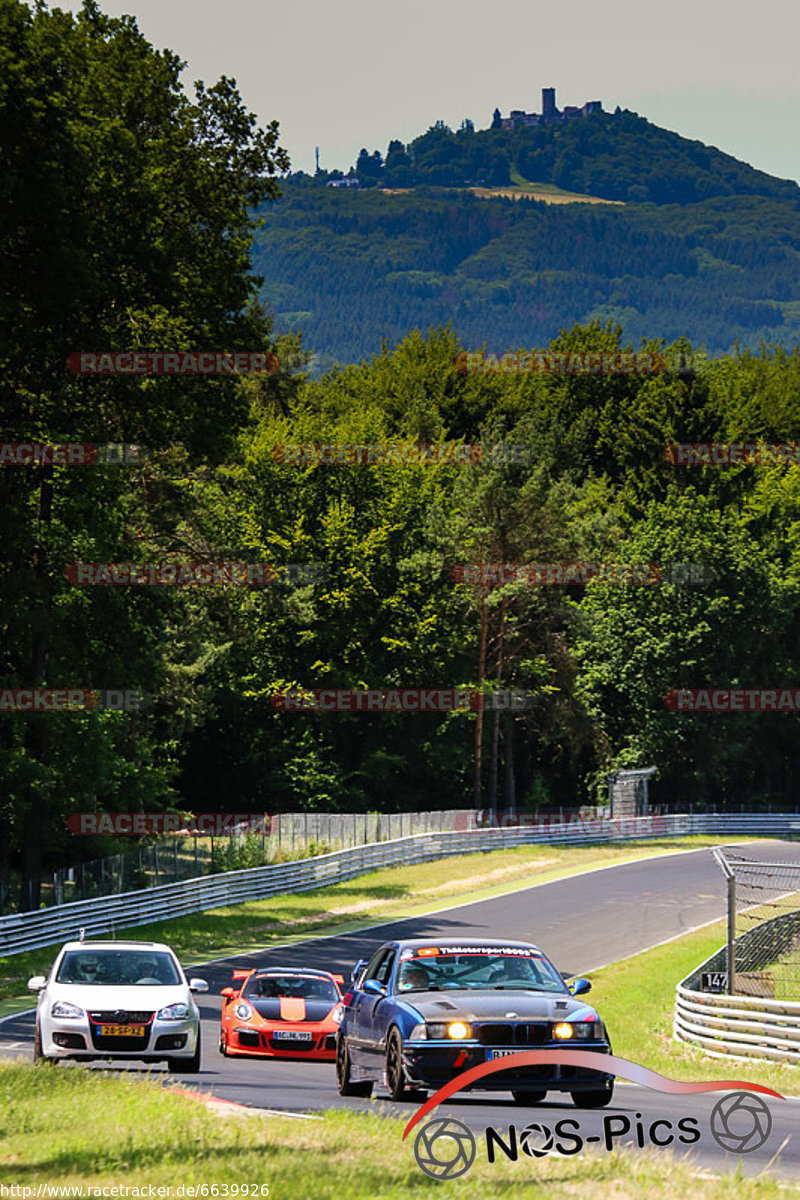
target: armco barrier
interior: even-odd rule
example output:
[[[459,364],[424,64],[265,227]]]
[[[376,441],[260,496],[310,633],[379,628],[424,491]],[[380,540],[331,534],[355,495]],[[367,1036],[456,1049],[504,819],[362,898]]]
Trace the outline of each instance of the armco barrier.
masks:
[[[705,993],[690,989],[682,982],[677,986],[674,1021],[674,1035],[677,1040],[692,1044],[715,1056],[741,1058],[755,1058],[800,1063],[800,1002],[780,1001],[759,997]],[[725,949],[704,963],[704,970],[724,970]]]
[[[677,985],[674,1018],[674,1035],[677,1040],[692,1044],[715,1056],[767,1059],[800,1063],[800,1001],[778,1000],[759,996],[718,994],[698,990],[702,973],[726,972],[728,948],[722,947]],[[758,924],[736,939],[736,975],[759,969],[764,960],[764,945],[776,953],[792,939],[800,921],[800,912],[791,912]]]
[[[383,867],[417,863],[443,857],[536,843],[559,844],[583,844],[656,837],[706,834],[777,836],[800,829],[800,815],[716,814],[712,815],[677,815],[561,822],[543,828],[532,825],[424,834],[356,847],[308,859],[196,878],[158,887],[0,917],[0,958],[51,945],[76,937],[81,927],[89,936],[280,894],[310,890]]]

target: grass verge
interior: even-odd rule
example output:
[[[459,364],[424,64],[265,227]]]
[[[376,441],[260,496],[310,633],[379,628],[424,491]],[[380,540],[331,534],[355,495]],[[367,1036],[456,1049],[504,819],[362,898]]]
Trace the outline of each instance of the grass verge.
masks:
[[[694,1047],[672,1040],[675,985],[725,943],[725,921],[720,922],[592,973],[593,988],[590,1002],[596,1005],[609,1029],[615,1053],[675,1079],[696,1081],[714,1078],[734,1078],[766,1085],[786,1095],[800,1093],[800,1075],[796,1066],[763,1060],[750,1062],[715,1058]]]
[[[726,839],[701,836],[584,846],[560,846],[536,844],[484,853],[461,855],[405,867],[388,867],[333,886],[245,903],[116,932],[117,937],[161,941],[171,944],[186,965],[248,952],[317,935],[344,932],[388,920],[423,915],[454,904],[468,903],[601,867],[622,864],[651,856],[724,844]],[[57,947],[52,947],[0,959],[0,1017],[33,1006],[24,984],[31,975],[49,972]]]
[[[223,1185],[267,1185],[271,1200],[406,1200],[410,1197],[442,1195],[442,1188],[455,1189],[463,1200],[481,1200],[489,1194],[519,1197],[633,1200],[691,1195],[699,1200],[746,1200],[800,1195],[796,1188],[764,1179],[750,1180],[737,1173],[709,1179],[667,1155],[633,1151],[588,1153],[572,1158],[526,1158],[489,1164],[480,1142],[476,1159],[466,1176],[447,1184],[427,1178],[415,1163],[412,1136],[402,1142],[404,1122],[343,1111],[326,1113],[320,1121],[304,1121],[257,1115],[244,1117],[213,1114],[197,1100],[166,1092],[153,1081],[103,1075],[98,1071],[62,1070],[0,1063],[0,1184],[34,1188],[41,1184],[81,1187],[85,1197],[94,1194],[88,1189],[115,1185],[171,1187],[175,1197],[179,1186],[217,1185],[221,1196]]]

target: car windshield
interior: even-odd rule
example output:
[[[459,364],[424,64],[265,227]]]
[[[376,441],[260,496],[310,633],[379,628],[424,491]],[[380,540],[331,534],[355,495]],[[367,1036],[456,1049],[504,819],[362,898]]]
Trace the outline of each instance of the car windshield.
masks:
[[[87,950],[70,950],[64,954],[57,973],[56,981],[63,984],[140,986],[153,985],[174,985],[182,982],[172,955],[163,951],[118,950],[110,949]]]
[[[301,998],[305,1000],[319,999],[334,1002],[339,999],[339,993],[333,981],[324,977],[295,974],[274,975],[252,976],[246,985],[245,996],[249,999],[278,998]]]
[[[461,949],[442,947],[424,947],[419,950],[408,950],[401,952],[401,962],[397,980],[397,992],[402,993],[416,991],[454,989],[489,989],[530,990],[562,993],[567,989],[564,981],[551,963],[541,954],[532,950],[473,947]]]

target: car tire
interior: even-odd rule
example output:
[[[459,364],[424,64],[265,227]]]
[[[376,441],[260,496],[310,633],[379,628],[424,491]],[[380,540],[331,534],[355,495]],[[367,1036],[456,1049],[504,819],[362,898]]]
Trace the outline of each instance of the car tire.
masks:
[[[41,1027],[37,1020],[35,1027],[33,1051],[33,1060],[35,1064],[43,1063],[50,1065],[54,1065],[54,1059],[43,1054],[42,1050]]]
[[[614,1088],[612,1087],[589,1091],[571,1093],[573,1103],[578,1107],[583,1108],[594,1109],[607,1106],[613,1098]]]
[[[365,1098],[370,1098],[373,1088],[373,1083],[369,1081],[352,1081],[351,1076],[351,1063],[346,1038],[340,1035],[337,1039],[336,1050],[336,1075],[338,1088],[340,1095]]]
[[[191,1058],[167,1058],[168,1069],[171,1073],[182,1074],[194,1074],[200,1072],[201,1056],[201,1044],[200,1031],[198,1027],[195,1051]]]
[[[546,1099],[546,1090],[532,1091],[512,1090],[512,1094],[515,1104],[522,1106],[540,1104]]]
[[[220,1032],[219,1045],[219,1053],[224,1057],[228,1057],[227,1046],[227,1040],[224,1036],[222,1032]]]
[[[402,1040],[399,1031],[395,1026],[390,1032],[387,1038],[385,1066],[386,1089],[390,1099],[396,1101],[414,1099],[415,1093],[409,1088],[402,1062]]]

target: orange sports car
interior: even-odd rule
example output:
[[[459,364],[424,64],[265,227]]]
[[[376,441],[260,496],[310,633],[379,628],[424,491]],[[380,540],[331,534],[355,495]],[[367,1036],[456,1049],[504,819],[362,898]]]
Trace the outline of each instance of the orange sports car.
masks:
[[[224,989],[219,1048],[222,1055],[241,1055],[314,1060],[335,1060],[336,1035],[342,1014],[342,976],[319,970],[300,968],[269,968],[233,971],[233,986]]]

